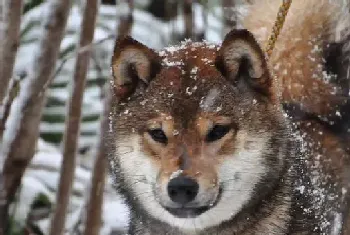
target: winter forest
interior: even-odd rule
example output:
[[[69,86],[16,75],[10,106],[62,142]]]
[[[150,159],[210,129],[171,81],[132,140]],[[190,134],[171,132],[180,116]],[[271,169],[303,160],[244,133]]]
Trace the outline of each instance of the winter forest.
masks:
[[[109,172],[103,133],[109,130],[110,97],[111,61],[115,41],[128,35],[149,47],[158,50],[185,40],[204,41],[220,44],[230,29],[243,27],[238,19],[248,11],[251,0],[225,0],[219,1],[191,0],[0,0],[0,181],[0,235],[98,235],[119,235],[126,234],[130,211],[113,187],[113,179]],[[349,97],[349,56],[342,61],[338,61],[329,67],[342,65],[348,76],[325,75],[324,79],[339,86],[342,93]],[[350,140],[350,121],[345,120],[339,128],[345,140]],[[338,53],[343,49],[339,47],[331,52]]]

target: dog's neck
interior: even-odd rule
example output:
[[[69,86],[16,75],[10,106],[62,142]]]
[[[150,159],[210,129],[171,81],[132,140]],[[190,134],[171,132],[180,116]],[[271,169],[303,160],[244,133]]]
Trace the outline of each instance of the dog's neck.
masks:
[[[209,234],[226,235],[240,234],[241,235],[258,235],[262,234],[279,235],[287,234],[291,223],[290,209],[292,204],[292,197],[289,173],[286,174],[278,185],[271,193],[267,195],[265,199],[245,209],[230,220],[216,226],[203,230],[183,231],[155,219],[142,209],[135,205],[131,213],[132,215],[130,229],[131,227],[131,234],[136,235],[205,235]]]

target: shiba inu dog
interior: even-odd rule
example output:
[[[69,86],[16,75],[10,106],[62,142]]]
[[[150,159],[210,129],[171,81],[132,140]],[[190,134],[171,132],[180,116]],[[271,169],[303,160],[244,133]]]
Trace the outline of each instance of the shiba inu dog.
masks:
[[[339,4],[321,0],[295,0],[273,56],[267,60],[261,47],[264,42],[261,36],[261,29],[270,29],[275,18],[280,1],[259,1],[251,6],[250,12],[242,22],[246,29],[234,30],[227,34],[221,45],[214,45],[204,42],[187,42],[156,52],[129,37],[117,41],[112,60],[114,103],[111,115],[111,127],[108,141],[111,170],[115,176],[117,188],[125,197],[131,208],[130,235],[193,235],[216,234],[220,235],[295,234],[345,234],[348,206],[349,157],[344,135],[334,130],[331,126],[341,123],[346,113],[347,98],[337,94],[334,86],[323,79],[326,69],[324,58],[325,48],[332,42],[341,42],[334,37],[334,27],[343,15]]]

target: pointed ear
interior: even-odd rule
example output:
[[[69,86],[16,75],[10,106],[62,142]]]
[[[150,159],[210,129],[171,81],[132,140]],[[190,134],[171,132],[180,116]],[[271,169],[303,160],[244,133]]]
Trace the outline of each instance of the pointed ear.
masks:
[[[242,80],[255,90],[264,94],[269,95],[272,81],[271,80],[264,54],[254,37],[248,30],[233,30],[227,34],[218,53],[216,60],[216,66],[228,80],[237,85]]]
[[[160,58],[156,52],[137,41],[133,39],[129,36],[124,38],[117,41],[114,50],[111,67],[112,71],[113,80],[112,81],[113,89],[115,94],[119,99],[123,99],[127,98],[135,92],[137,88],[144,87],[148,85],[152,78],[154,78],[160,69],[161,62]]]

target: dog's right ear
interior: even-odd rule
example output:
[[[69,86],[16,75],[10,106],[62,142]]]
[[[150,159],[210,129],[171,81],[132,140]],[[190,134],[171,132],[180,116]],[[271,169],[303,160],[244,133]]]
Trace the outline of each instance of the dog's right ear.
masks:
[[[227,79],[234,84],[236,84],[240,81],[242,81],[250,87],[257,91],[266,95],[270,95],[272,80],[269,74],[268,68],[264,53],[252,34],[247,30],[241,29],[243,30],[233,30],[227,34],[218,53],[216,60],[216,66]]]
[[[161,60],[157,53],[129,36],[124,38],[117,41],[114,50],[111,67],[113,79],[112,84],[115,96],[122,100],[127,98],[135,92],[137,88],[143,86],[147,86],[150,82],[152,78],[154,78],[159,71],[160,70]]]

